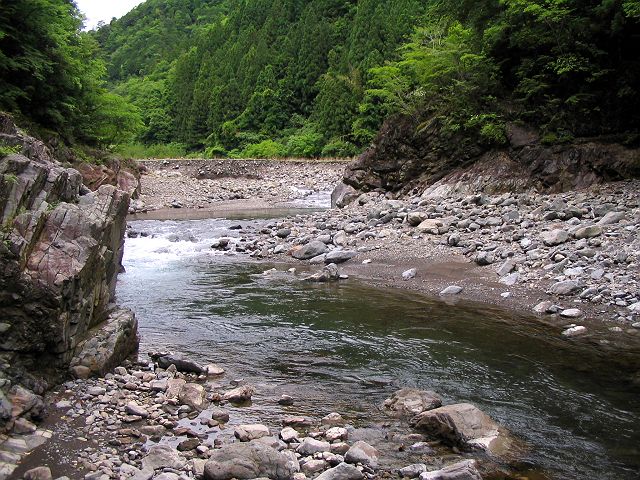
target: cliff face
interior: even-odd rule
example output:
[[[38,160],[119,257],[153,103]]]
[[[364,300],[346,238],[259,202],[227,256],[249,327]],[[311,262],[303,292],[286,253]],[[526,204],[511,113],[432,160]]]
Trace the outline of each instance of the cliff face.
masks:
[[[0,143],[21,149],[21,153],[8,155],[0,159],[0,330],[0,380],[4,379],[5,386],[18,382],[34,390],[43,390],[37,378],[54,379],[62,377],[70,367],[76,376],[88,376],[94,373],[102,373],[137,348],[137,325],[132,313],[118,308],[112,304],[117,276],[120,271],[129,194],[110,185],[103,185],[93,192],[84,186],[79,171],[61,166],[43,143],[20,132],[5,116],[0,123]]]
[[[359,191],[383,190],[402,193],[417,190],[453,189],[461,192],[482,191],[493,193],[534,189],[550,193],[582,188],[591,184],[640,176],[640,151],[617,144],[583,140],[566,145],[550,146],[543,145],[535,132],[512,124],[508,128],[509,145],[499,149],[488,149],[476,144],[469,144],[462,138],[443,141],[436,131],[417,132],[417,122],[410,117],[398,116],[386,121],[373,145],[345,170],[343,182]]]

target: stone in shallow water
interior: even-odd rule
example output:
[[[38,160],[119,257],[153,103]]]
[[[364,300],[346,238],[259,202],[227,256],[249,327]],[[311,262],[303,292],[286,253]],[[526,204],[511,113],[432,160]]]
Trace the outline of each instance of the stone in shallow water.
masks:
[[[565,336],[570,337],[586,333],[586,327],[582,326],[574,326],[569,328],[568,328],[562,332],[562,335]]]
[[[227,392],[223,396],[223,400],[240,403],[241,402],[250,401],[254,391],[253,387],[247,385],[243,385]]]
[[[410,418],[423,412],[437,408],[442,405],[442,400],[435,392],[409,388],[405,388],[395,392],[389,399],[386,399],[383,405],[384,409],[391,415],[402,418]]]
[[[513,442],[507,431],[498,424],[490,417],[475,406],[468,403],[462,403],[442,407],[422,413],[411,420],[411,424],[419,430],[424,432],[428,435],[438,438],[450,445],[469,450],[482,450],[499,457],[507,454],[513,446]]]
[[[573,309],[566,309],[560,312],[561,317],[572,318],[577,318],[582,316],[583,312],[580,310],[576,308],[571,308]]]

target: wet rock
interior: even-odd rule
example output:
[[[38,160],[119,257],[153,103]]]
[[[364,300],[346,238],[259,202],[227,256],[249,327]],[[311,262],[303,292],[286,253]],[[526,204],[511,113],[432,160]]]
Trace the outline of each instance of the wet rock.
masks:
[[[412,425],[419,430],[432,437],[438,438],[450,445],[469,450],[479,449],[499,457],[508,453],[513,443],[507,432],[490,417],[472,404],[462,403],[442,407],[419,414],[411,420]]]
[[[203,367],[208,377],[209,376],[219,376],[224,374],[225,370],[219,366],[214,364],[209,364]]]
[[[369,444],[363,441],[356,441],[347,452],[345,455],[345,462],[355,464],[359,463],[377,469],[379,452]]]
[[[583,326],[572,326],[572,327],[565,329],[562,333],[563,336],[570,337],[576,336],[581,334],[586,333],[587,329]]]
[[[291,406],[294,404],[294,400],[291,396],[287,395],[282,395],[280,399],[278,400],[278,404],[284,406]]]
[[[264,437],[268,437],[270,434],[269,428],[267,426],[260,424],[244,424],[246,425],[241,425],[235,428],[234,434],[236,438],[243,442],[247,442],[258,439]]]
[[[577,318],[582,316],[583,312],[580,310],[576,308],[571,308],[573,309],[566,309],[560,312],[561,317],[572,318]]]
[[[477,469],[475,460],[464,460],[462,461],[436,471],[422,473],[420,476],[420,480],[482,480],[482,477]]]
[[[229,420],[230,416],[228,412],[222,408],[214,407],[211,412],[211,418],[221,423],[227,423]]]
[[[336,281],[341,278],[339,270],[335,262],[325,266],[321,271],[314,274],[303,279],[306,281],[325,283],[325,282]]]
[[[179,355],[171,354],[169,355],[163,355],[155,358],[152,356],[161,368],[166,369],[171,365],[175,365],[176,369],[181,372],[188,373],[202,374],[206,372],[203,366],[191,360],[185,358]]]
[[[437,408],[442,405],[442,400],[435,392],[409,388],[404,388],[394,393],[389,399],[385,400],[383,407],[387,413],[400,418],[411,418],[423,412]]]
[[[182,388],[178,395],[178,399],[181,403],[190,407],[198,411],[201,411],[205,409],[207,405],[206,396],[206,391],[202,385],[193,383],[186,383]]]
[[[185,440],[181,442],[177,445],[177,450],[181,452],[186,451],[190,451],[196,449],[201,443],[199,439],[195,438],[191,438]]]
[[[236,479],[241,480],[265,477],[275,480],[292,480],[294,473],[299,471],[299,463],[291,456],[284,453],[280,453],[274,449],[256,442],[251,442],[226,445],[212,453],[204,468],[204,480],[227,480]]]
[[[159,444],[151,447],[147,455],[143,458],[141,463],[144,470],[156,470],[162,468],[169,468],[179,470],[185,465],[185,461],[174,448],[166,444]]]
[[[239,403],[245,402],[250,400],[254,392],[254,388],[248,385],[243,385],[227,392],[223,396],[223,400]]]
[[[364,477],[363,473],[358,469],[352,465],[343,462],[335,467],[328,470],[318,476],[315,480],[362,480]]]
[[[301,260],[307,260],[320,255],[327,253],[328,249],[327,245],[322,242],[318,241],[313,241],[299,248],[295,249],[292,253],[292,257]]]

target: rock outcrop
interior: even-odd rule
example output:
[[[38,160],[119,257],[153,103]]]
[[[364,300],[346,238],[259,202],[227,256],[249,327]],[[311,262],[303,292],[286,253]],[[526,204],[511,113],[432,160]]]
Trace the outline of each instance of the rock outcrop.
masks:
[[[43,143],[22,133],[5,115],[0,120],[0,141],[22,151],[0,158],[0,317],[2,321],[2,335],[0,339],[0,379],[4,378],[7,385],[28,377],[58,379],[72,367],[77,374],[84,376],[94,373],[103,373],[132,352],[137,346],[137,326],[133,313],[114,307],[113,302],[117,276],[120,271],[129,194],[113,186],[103,185],[93,192],[83,185],[81,174],[76,170],[62,166]]]
[[[415,188],[429,187],[435,195],[445,196],[455,190],[462,195],[479,191],[490,193],[517,192],[535,189],[549,193],[554,193],[581,188],[607,181],[621,180],[640,176],[640,152],[617,143],[591,139],[577,140],[569,144],[549,146],[542,143],[536,132],[511,124],[507,129],[508,145],[502,148],[488,148],[464,138],[443,138],[437,129],[420,130],[415,119],[404,116],[396,116],[386,121],[372,146],[346,168],[343,179],[334,196],[334,205],[340,206],[356,196],[344,184],[361,191],[381,190],[406,193]]]

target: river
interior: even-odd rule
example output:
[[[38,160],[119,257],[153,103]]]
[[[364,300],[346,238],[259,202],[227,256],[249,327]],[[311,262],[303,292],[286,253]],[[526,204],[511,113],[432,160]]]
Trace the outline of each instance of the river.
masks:
[[[256,228],[269,220],[202,219],[174,221],[144,220],[131,222],[131,228],[146,235],[127,239],[124,259],[125,273],[120,276],[117,293],[118,302],[133,309],[139,319],[142,353],[166,349],[178,351],[203,362],[214,362],[226,369],[228,379],[241,379],[258,387],[254,405],[245,410],[243,419],[276,423],[283,410],[273,399],[287,393],[296,399],[296,411],[318,417],[337,410],[359,427],[379,427],[386,421],[378,406],[394,391],[405,386],[436,390],[449,403],[472,402],[518,435],[531,447],[523,462],[549,478],[576,479],[636,479],[640,474],[640,396],[622,380],[624,367],[613,363],[596,349],[576,346],[540,323],[508,311],[470,304],[451,305],[414,293],[369,287],[353,279],[333,284],[311,284],[286,271],[292,266],[257,262],[240,255],[218,253],[209,247],[214,238],[240,235],[233,227]],[[389,462],[416,463],[405,454],[396,454]]]

